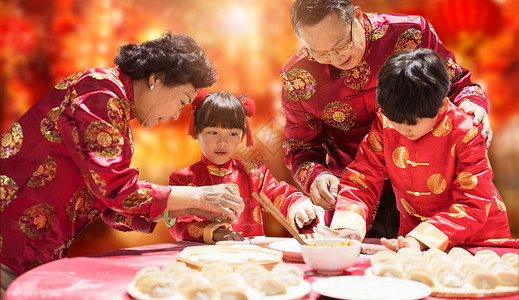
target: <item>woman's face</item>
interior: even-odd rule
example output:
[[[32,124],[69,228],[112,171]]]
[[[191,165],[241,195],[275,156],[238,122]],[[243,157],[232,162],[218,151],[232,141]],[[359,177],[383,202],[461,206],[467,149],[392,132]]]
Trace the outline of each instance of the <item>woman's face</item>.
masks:
[[[215,164],[221,165],[233,158],[243,137],[243,131],[238,128],[228,129],[220,127],[206,127],[197,136],[203,153],[206,158]]]
[[[153,84],[153,89],[145,88],[143,92],[135,96],[136,112],[136,117],[140,124],[141,124],[147,128],[150,128],[156,125],[161,121],[165,122],[170,119],[174,120],[178,118],[182,109],[186,104],[190,104],[196,96],[198,92],[191,83],[171,87],[163,85],[159,78],[149,85]]]
[[[301,26],[299,29],[301,39],[310,53],[319,63],[332,65],[339,69],[346,70],[351,69],[358,65],[364,55],[365,47],[365,33],[361,22],[362,16],[360,9],[356,6],[353,20],[345,24],[335,12],[328,15],[320,22],[312,26]]]

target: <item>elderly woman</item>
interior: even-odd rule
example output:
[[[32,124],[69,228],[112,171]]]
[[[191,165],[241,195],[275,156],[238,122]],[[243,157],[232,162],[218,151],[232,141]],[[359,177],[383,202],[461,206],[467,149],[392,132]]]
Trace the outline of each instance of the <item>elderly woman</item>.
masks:
[[[195,214],[211,219],[234,221],[243,210],[243,200],[224,185],[205,187],[161,186],[138,180],[139,171],[130,167],[133,150],[133,141],[129,123],[134,117],[145,127],[150,128],[162,121],[175,120],[185,105],[191,103],[200,89],[211,86],[217,79],[216,71],[194,40],[188,36],[167,32],[160,38],[140,44],[129,44],[121,47],[115,60],[116,68],[84,70],[71,76],[59,83],[30,109],[1,136],[0,163],[1,236],[2,290],[15,277],[41,264],[64,257],[75,237],[95,218],[100,216],[110,225],[118,229],[151,232],[157,219],[167,210],[170,217]]]

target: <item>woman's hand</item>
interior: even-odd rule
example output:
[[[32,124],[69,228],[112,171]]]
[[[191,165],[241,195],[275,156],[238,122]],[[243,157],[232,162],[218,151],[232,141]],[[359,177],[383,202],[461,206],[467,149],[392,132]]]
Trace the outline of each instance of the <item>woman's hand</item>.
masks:
[[[324,216],[324,210],[322,207],[312,204],[310,200],[301,202],[298,206],[298,209],[294,216],[294,220],[298,227],[301,228],[306,225],[310,224],[313,220],[317,218],[323,222]]]
[[[400,249],[403,248],[411,248],[416,249],[421,251],[425,249],[425,245],[420,242],[414,238],[410,237],[397,236],[399,237],[396,239],[391,239],[381,238],[381,244],[387,247],[387,248],[396,252]]]
[[[329,228],[322,224],[318,224],[313,230],[316,235],[316,237],[333,238],[346,238],[354,240],[359,240],[360,242],[360,236],[356,231],[349,229],[343,229],[337,230]]]
[[[313,203],[322,207],[326,210],[331,210],[335,208],[335,205],[338,191],[339,181],[337,177],[330,173],[322,173],[316,177],[310,188],[310,195]]]
[[[166,209],[170,211],[170,217],[176,217],[186,215],[196,215],[212,221],[217,220],[230,223],[234,222],[240,215],[244,208],[244,204],[243,200],[232,187],[232,185],[222,184],[217,185],[197,187],[183,186],[171,186],[171,191],[168,201],[168,205]]]
[[[213,232],[213,240],[214,242],[223,241],[244,241],[244,237],[239,233],[235,231],[231,230],[228,230],[220,227]]]

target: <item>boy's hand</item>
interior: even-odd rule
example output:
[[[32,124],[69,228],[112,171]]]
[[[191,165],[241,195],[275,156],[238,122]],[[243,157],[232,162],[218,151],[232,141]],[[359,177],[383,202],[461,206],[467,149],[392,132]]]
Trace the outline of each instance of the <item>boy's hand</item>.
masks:
[[[339,180],[336,176],[330,173],[322,173],[316,177],[310,188],[310,195],[313,203],[322,207],[326,210],[333,210],[335,207],[336,200],[338,192]]]
[[[222,228],[217,228],[213,233],[213,239],[215,242],[222,241],[243,241],[244,237],[239,233],[235,231]]]
[[[322,207],[312,204],[310,200],[300,203],[299,210],[295,213],[294,218],[295,222],[299,228],[303,228],[303,226],[310,224],[316,217],[320,221],[324,219],[324,210]]]
[[[319,224],[313,229],[316,234],[316,237],[341,238],[346,238],[354,240],[359,240],[360,242],[360,237],[358,233],[356,231],[349,229],[342,229],[338,230],[329,228],[322,224]]]
[[[399,237],[396,239],[391,239],[381,238],[381,241],[382,245],[386,246],[387,248],[396,252],[400,249],[403,248],[411,248],[416,249],[421,251],[425,249],[425,245],[424,245],[420,242],[414,238],[410,237],[397,236]]]

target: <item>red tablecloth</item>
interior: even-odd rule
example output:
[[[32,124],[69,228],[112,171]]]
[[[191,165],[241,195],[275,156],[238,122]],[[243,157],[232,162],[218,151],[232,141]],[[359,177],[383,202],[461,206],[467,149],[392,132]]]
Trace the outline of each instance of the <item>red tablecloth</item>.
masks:
[[[126,285],[132,281],[137,271],[144,267],[155,266],[161,267],[173,261],[181,250],[188,246],[198,246],[202,244],[193,242],[178,242],[123,249],[81,257],[65,258],[42,265],[23,274],[10,285],[4,296],[4,300],[63,299],[71,300],[76,299],[132,299],[126,292]],[[347,269],[344,275],[363,275],[366,268],[370,266],[370,260],[368,255],[360,255],[354,266]],[[302,263],[292,263],[305,272],[305,280],[311,283],[321,277],[313,272],[308,266]],[[505,248],[491,248],[500,255],[507,252],[517,252],[519,249]],[[317,299],[321,300],[328,299],[312,291],[305,299]],[[501,300],[519,299],[517,295],[497,298]],[[483,248],[473,248],[468,250],[474,253]],[[440,299],[442,298],[429,297],[427,299]]]

